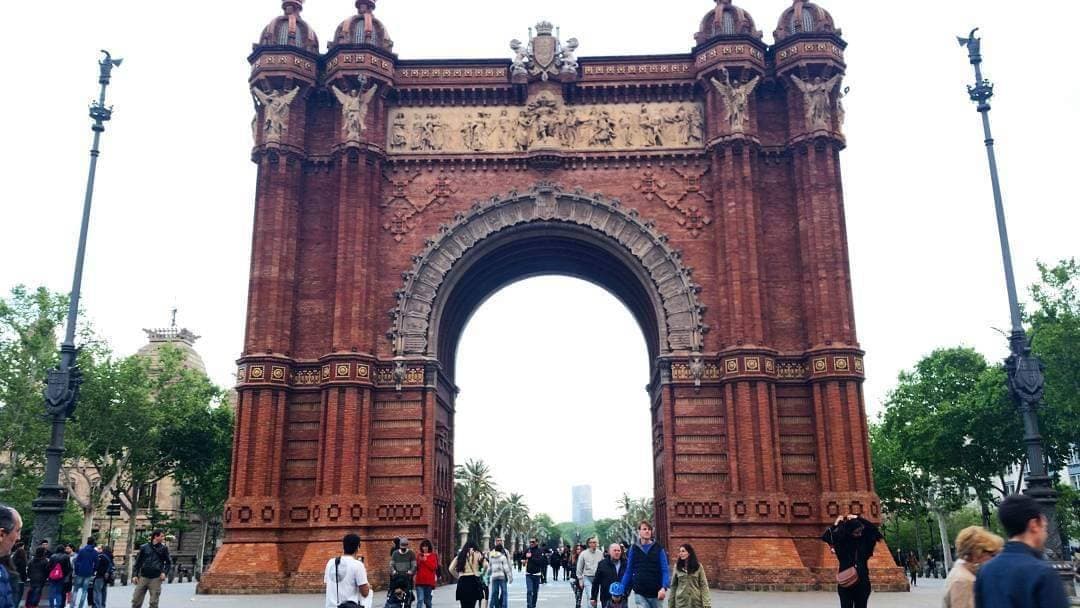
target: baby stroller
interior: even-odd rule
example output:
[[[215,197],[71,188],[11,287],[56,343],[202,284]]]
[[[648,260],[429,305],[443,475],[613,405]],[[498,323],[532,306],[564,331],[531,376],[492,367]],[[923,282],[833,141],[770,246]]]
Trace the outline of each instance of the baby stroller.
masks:
[[[411,608],[415,598],[412,577],[407,573],[395,573],[391,576],[385,608]]]

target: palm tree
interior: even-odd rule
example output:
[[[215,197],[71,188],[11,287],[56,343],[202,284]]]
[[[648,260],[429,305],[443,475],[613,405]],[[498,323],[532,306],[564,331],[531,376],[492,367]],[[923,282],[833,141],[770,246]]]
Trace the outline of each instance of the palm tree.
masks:
[[[463,465],[456,465],[455,470],[455,508],[457,516],[457,522],[461,547],[467,541],[470,528],[475,524],[479,523],[487,506],[492,504],[492,498],[498,494],[491,476],[490,467],[482,460],[469,460]]]

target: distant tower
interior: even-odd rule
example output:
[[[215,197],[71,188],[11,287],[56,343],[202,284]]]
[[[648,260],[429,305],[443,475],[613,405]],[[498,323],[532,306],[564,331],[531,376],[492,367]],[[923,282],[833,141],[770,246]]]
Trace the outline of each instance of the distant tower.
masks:
[[[592,501],[592,494],[591,485],[581,485],[572,487],[572,520],[574,524],[583,525],[593,522]]]

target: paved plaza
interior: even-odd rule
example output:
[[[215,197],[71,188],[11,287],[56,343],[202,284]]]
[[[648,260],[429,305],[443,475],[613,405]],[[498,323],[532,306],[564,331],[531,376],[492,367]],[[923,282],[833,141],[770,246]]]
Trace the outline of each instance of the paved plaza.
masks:
[[[165,585],[160,608],[199,608],[272,606],[276,608],[317,608],[324,605],[322,596],[308,595],[248,596],[196,596],[194,583]],[[837,595],[831,592],[785,593],[712,592],[712,604],[714,608],[744,607],[791,608],[831,607],[838,606]],[[919,587],[909,593],[874,593],[869,604],[875,608],[940,608],[943,582],[939,579],[919,580]],[[537,608],[573,608],[574,597],[569,582],[560,581],[556,583],[550,582],[541,587]],[[445,585],[436,590],[433,608],[455,608],[459,605],[454,598],[454,585]],[[523,576],[516,576],[510,588],[510,608],[525,608],[525,588]],[[130,607],[131,587],[116,587],[110,590],[109,606],[116,608]],[[378,592],[374,608],[382,608],[383,593]]]

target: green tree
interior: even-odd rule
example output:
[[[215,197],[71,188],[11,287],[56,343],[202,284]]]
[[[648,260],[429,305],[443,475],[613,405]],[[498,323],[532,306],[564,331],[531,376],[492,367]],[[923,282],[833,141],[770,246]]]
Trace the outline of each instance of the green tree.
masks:
[[[1075,259],[1065,259],[1052,266],[1039,263],[1041,280],[1030,288],[1030,293],[1035,305],[1027,318],[1029,324],[1033,351],[1040,356],[1046,366],[1045,375],[1046,383],[1044,405],[1040,410],[1040,424],[1048,456],[1056,469],[1063,465],[1069,453],[1070,445],[1080,445],[1080,425],[1076,422],[1080,417],[1080,322],[1080,263]]]
[[[176,465],[173,476],[185,501],[185,508],[199,516],[201,539],[196,557],[196,574],[203,571],[210,522],[219,517],[227,500],[234,426],[234,411],[225,403],[219,405],[209,404],[205,410],[197,413],[167,430],[166,440],[176,459]]]

